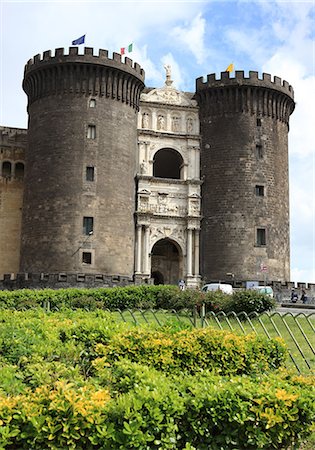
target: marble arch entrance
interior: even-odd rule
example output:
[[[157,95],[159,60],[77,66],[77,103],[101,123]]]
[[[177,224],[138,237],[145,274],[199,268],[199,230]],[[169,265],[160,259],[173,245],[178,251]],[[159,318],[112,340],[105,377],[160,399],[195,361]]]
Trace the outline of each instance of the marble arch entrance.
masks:
[[[154,284],[178,284],[179,279],[183,277],[183,257],[181,249],[178,244],[170,239],[166,238],[160,240],[155,243],[151,251],[151,276],[154,280]]]

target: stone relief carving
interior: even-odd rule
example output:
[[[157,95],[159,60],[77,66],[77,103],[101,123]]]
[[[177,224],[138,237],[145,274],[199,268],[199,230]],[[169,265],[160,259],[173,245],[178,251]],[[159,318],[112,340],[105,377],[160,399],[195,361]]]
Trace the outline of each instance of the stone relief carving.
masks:
[[[197,106],[197,102],[188,97],[185,93],[178,91],[171,86],[165,86],[159,89],[154,89],[148,93],[144,94],[141,94],[141,101],[155,102],[180,105],[183,106]]]
[[[185,228],[182,226],[174,224],[166,226],[167,225],[162,225],[158,227],[156,226],[151,226],[150,231],[150,239],[151,243],[154,243],[161,239],[169,238],[172,239],[172,238],[177,242],[184,248],[185,238],[186,240]]]

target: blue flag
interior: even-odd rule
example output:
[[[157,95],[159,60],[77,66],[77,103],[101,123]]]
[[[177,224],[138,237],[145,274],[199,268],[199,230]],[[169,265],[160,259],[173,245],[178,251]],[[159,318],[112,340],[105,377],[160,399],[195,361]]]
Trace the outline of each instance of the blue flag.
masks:
[[[77,39],[72,41],[72,45],[79,45],[84,43],[85,41],[85,35],[81,36],[81,37]]]

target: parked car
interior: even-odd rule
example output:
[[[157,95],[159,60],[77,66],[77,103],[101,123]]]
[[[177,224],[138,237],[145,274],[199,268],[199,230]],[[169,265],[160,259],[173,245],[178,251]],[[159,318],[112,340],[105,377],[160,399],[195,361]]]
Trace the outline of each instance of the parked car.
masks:
[[[233,289],[232,285],[228,284],[218,283],[211,283],[203,286],[202,289],[203,292],[213,291],[217,291],[219,290],[226,294],[232,295],[233,293]]]
[[[250,289],[256,290],[267,295],[272,298],[274,297],[273,289],[269,286],[254,286]]]

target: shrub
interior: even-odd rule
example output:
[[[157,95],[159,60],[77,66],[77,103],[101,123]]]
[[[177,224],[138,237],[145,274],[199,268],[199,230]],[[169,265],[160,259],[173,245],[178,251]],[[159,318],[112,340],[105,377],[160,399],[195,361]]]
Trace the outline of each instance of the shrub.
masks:
[[[0,291],[0,307],[4,309],[26,309],[49,305],[52,310],[67,307],[74,309],[86,309],[90,310],[105,309],[113,310],[118,309],[150,309],[181,310],[185,309],[192,310],[196,304],[198,308],[204,302],[207,307],[207,311],[217,312],[222,311],[226,313],[233,311],[237,313],[244,311],[248,314],[254,312],[260,313],[272,309],[275,305],[274,300],[262,293],[251,290],[243,290],[237,291],[231,296],[219,291],[205,293],[195,289],[187,289],[182,291],[175,285],[162,285],[156,286],[146,285],[124,287],[83,289],[73,288],[53,290],[54,289],[32,290]]]
[[[263,374],[255,378],[247,376],[221,377],[207,371],[193,376],[174,376],[170,378],[159,372],[141,365],[124,362],[114,363],[111,373],[118,390],[117,396],[110,397],[107,388],[94,387],[90,382],[83,387],[57,381],[54,386],[42,386],[32,393],[8,397],[0,395],[0,447],[7,449],[77,449],[84,450],[101,449],[112,450],[137,449],[228,450],[287,449],[296,446],[308,436],[315,413],[315,396],[314,379],[308,380],[285,373]]]
[[[99,310],[92,312],[66,310],[61,312],[45,314],[39,310],[23,312],[0,311],[0,342],[2,346],[0,378],[0,448],[8,450],[70,449],[87,450],[97,449],[116,450],[133,449],[226,450],[283,449],[294,448],[307,437],[310,432],[315,413],[315,378],[292,375],[281,369],[271,370],[282,365],[286,352],[280,341],[258,338],[253,335],[239,336],[229,332],[220,332],[209,329],[177,330],[171,325],[158,330],[113,323],[110,313]]]
[[[109,395],[108,390],[99,389],[87,384],[83,387],[77,387],[71,384],[60,381],[53,386],[43,386],[36,389],[34,393],[29,393],[14,397],[6,397],[0,396],[0,448],[31,449],[35,450],[64,448],[71,449],[93,449],[91,441],[97,433],[97,426],[105,428],[104,413],[104,407],[109,401]]]
[[[276,306],[275,300],[263,293],[258,292],[253,290],[241,290],[233,292],[233,304],[228,306],[224,312],[228,312],[233,311],[237,313],[244,311],[248,314],[255,312],[259,314],[272,309]]]
[[[286,357],[286,349],[279,339],[272,340],[254,335],[240,336],[224,331],[215,331],[208,328],[204,329],[184,330],[172,333],[142,329],[138,329],[113,335],[111,339],[106,345],[100,344],[96,345],[96,352],[102,359],[102,363],[98,359],[98,368],[101,364],[109,364],[118,359],[128,359],[133,362],[139,362],[167,372],[173,372],[196,373],[205,369],[212,369],[218,373],[227,374],[254,373],[279,367],[283,364]]]

